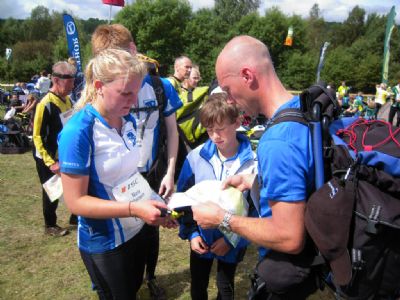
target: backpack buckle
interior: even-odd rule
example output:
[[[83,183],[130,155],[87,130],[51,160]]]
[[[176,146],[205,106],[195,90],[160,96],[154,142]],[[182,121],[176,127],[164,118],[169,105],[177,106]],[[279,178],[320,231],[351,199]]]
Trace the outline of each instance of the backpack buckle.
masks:
[[[376,225],[379,221],[379,217],[381,210],[381,206],[377,205],[373,205],[369,216],[367,220],[367,226],[365,230],[368,233],[375,234],[379,233],[378,232]]]

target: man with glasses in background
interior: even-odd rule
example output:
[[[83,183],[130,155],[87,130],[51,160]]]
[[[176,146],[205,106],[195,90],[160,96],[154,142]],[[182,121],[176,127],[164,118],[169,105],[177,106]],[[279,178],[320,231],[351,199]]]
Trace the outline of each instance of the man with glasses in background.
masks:
[[[58,151],[57,138],[59,133],[72,113],[72,103],[68,95],[70,94],[74,86],[74,81],[76,70],[74,66],[64,61],[61,61],[54,64],[52,68],[52,86],[48,92],[38,104],[36,108],[33,131],[34,151],[33,155],[36,163],[36,167],[41,184],[43,184],[56,174],[59,175]],[[43,211],[45,226],[45,234],[52,236],[65,236],[69,231],[57,225],[57,219],[56,210],[58,206],[58,199],[52,202],[46,192],[42,187],[42,193]],[[71,214],[70,223],[74,224],[77,217]]]

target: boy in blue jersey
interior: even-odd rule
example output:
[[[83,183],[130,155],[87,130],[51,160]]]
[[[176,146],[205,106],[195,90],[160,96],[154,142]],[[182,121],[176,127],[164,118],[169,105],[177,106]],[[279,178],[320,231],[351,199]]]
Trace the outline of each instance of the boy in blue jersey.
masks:
[[[182,168],[177,184],[177,190],[182,193],[194,185],[205,180],[223,180],[235,174],[256,174],[256,160],[249,141],[246,136],[236,133],[236,129],[240,127],[241,120],[238,108],[234,105],[226,103],[227,93],[218,93],[210,96],[203,106],[200,111],[200,122],[207,130],[209,137],[208,141],[189,152]],[[190,260],[191,284],[191,299],[207,299],[207,291],[211,269],[214,258],[218,261],[217,274],[218,299],[234,299],[234,278],[237,265],[243,258],[248,242],[242,238],[235,248],[225,237],[219,229],[204,229],[190,222],[181,224],[179,234],[181,238],[189,240],[191,249]]]
[[[279,253],[279,260],[291,264],[291,257],[300,255],[305,245],[305,228],[304,221],[305,201],[314,184],[314,165],[310,132],[308,127],[296,122],[283,122],[269,128],[261,137],[257,151],[258,165],[258,175],[236,175],[228,178],[225,182],[225,187],[231,185],[243,190],[251,189],[254,193],[258,190],[261,218],[244,217],[233,215],[211,202],[193,207],[194,218],[202,228],[212,228],[220,226],[226,230],[235,232],[248,240],[261,246],[259,252],[261,260],[272,259],[272,253]],[[293,95],[286,90],[276,74],[267,46],[260,41],[250,36],[239,36],[232,39],[219,54],[216,65],[216,74],[220,86],[228,95],[228,103],[234,103],[249,116],[256,116],[261,113],[270,119],[279,111],[286,108],[300,108],[299,97]],[[298,265],[290,270],[290,275],[279,276],[269,269],[264,270],[263,277],[269,292],[280,294],[291,293],[293,285],[302,286],[308,281],[309,269]],[[295,300],[307,297],[294,290]]]

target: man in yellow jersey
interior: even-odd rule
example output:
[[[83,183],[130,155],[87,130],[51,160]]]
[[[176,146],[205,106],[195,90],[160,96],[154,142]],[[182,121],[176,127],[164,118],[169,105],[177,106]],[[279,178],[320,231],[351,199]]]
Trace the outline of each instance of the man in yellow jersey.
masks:
[[[33,137],[34,145],[34,158],[36,162],[36,167],[41,185],[53,176],[59,173],[57,137],[63,126],[72,112],[72,104],[68,95],[70,94],[74,86],[74,79],[76,71],[74,66],[64,61],[61,61],[54,64],[52,68],[52,86],[47,94],[37,105],[34,121]],[[58,199],[51,201],[45,190],[42,188],[43,213],[45,224],[45,234],[53,236],[63,236],[67,234],[68,230],[62,228],[57,225],[57,218],[56,211],[58,204]],[[71,216],[70,223],[73,223],[75,216]]]
[[[350,87],[346,86],[346,82],[344,81],[342,81],[340,87],[339,85],[338,92],[340,97],[344,97],[344,96],[348,95],[349,89],[349,88]]]

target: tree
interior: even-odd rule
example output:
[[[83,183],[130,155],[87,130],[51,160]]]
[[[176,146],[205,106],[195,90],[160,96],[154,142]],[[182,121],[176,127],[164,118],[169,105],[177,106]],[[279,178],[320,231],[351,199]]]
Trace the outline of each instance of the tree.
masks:
[[[213,10],[209,9],[201,9],[194,14],[192,19],[187,24],[185,31],[182,36],[185,43],[184,51],[193,61],[195,63],[199,65],[203,81],[202,85],[208,85],[215,76],[215,61],[218,54],[226,40],[226,35],[227,33],[220,29],[220,21]]]
[[[83,22],[83,31],[89,34],[92,34],[96,28],[100,25],[108,23],[104,20],[101,20],[97,18],[90,18],[84,21]]]
[[[30,18],[26,22],[27,26],[28,38],[30,40],[48,40],[48,34],[51,27],[52,23],[48,8],[44,6],[39,5],[32,10]]]
[[[294,15],[288,19],[288,25],[289,25],[293,26],[293,44],[290,49],[294,49],[299,50],[302,52],[306,52],[308,48],[307,47],[307,25],[306,21],[301,18],[302,17],[298,15]]]
[[[162,64],[172,66],[175,58],[180,55],[184,54],[184,47],[185,43],[183,36],[187,23],[191,17],[191,8],[187,0],[139,0],[127,6],[118,13],[115,19],[115,23],[120,23],[126,26],[131,32],[139,51],[157,60]]]
[[[321,12],[318,4],[314,4],[310,10],[308,19],[307,20],[307,36],[306,34],[308,50],[319,49],[320,45],[325,42],[324,38],[326,37],[325,32],[326,34],[325,22],[321,15]]]
[[[325,60],[325,64],[323,69],[321,73],[321,79],[327,82],[331,82],[338,86],[341,81],[346,81],[347,86],[354,86],[354,80],[350,68],[355,68],[354,63],[355,58],[348,52],[348,47],[340,46],[334,49],[332,48],[328,49]]]
[[[358,38],[364,35],[365,29],[364,24],[365,14],[365,10],[356,5],[349,14],[348,18],[344,22],[341,28],[341,34],[338,35],[343,39],[339,44],[350,45]]]
[[[277,72],[283,83],[288,89],[302,90],[310,85],[315,82],[317,59],[309,53],[302,53],[298,50],[294,50],[294,51],[285,55],[285,62],[282,66]]]
[[[60,35],[56,41],[54,42],[52,52],[53,61],[56,62],[54,61],[66,60],[67,57],[68,59],[68,48],[65,36],[61,35]]]
[[[53,63],[52,56],[52,44],[49,42],[41,40],[36,41],[19,42],[14,45],[13,58],[11,64],[11,76],[19,81],[28,81],[35,74],[39,72],[44,69],[50,71],[51,67]]]
[[[65,31],[63,21],[63,12],[57,12],[53,11],[51,15],[51,24],[49,29],[48,32],[47,40],[50,41],[54,41],[58,40],[61,36],[64,37],[64,41],[66,41],[65,38]]]
[[[282,62],[284,53],[292,50],[283,45],[284,43],[289,25],[289,19],[284,15],[280,9],[276,7],[272,7],[266,11],[265,16],[260,18],[261,24],[258,34],[255,36],[265,43],[268,47],[274,63],[276,69],[279,69]]]
[[[233,24],[239,21],[242,17],[254,12],[256,12],[260,5],[260,0],[215,0],[215,4],[214,8],[217,15],[224,23],[229,24]]]
[[[12,44],[13,45],[18,41],[24,40],[25,38],[24,21],[22,20],[17,20],[12,18],[8,18],[4,23],[2,22],[0,26],[0,53],[4,54],[5,52],[5,48],[12,48]]]

